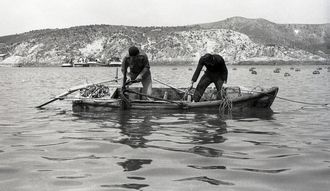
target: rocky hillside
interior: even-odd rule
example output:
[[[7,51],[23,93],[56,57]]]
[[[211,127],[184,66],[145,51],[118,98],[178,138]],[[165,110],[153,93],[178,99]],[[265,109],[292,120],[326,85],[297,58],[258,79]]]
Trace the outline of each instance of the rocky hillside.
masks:
[[[124,57],[127,53],[127,49],[132,45],[140,46],[142,50],[146,52],[152,62],[172,61],[181,62],[196,62],[201,55],[207,52],[220,53],[228,63],[234,63],[250,61],[329,61],[329,55],[324,51],[328,49],[319,45],[322,44],[327,44],[330,30],[322,31],[319,25],[308,25],[298,28],[294,26],[296,38],[288,36],[288,32],[285,32],[282,25],[274,24],[264,20],[244,20],[244,18],[233,18],[216,23],[177,27],[140,27],[101,25],[80,26],[63,29],[49,29],[36,31],[32,31],[22,34],[0,37],[0,53],[7,53],[7,56],[1,63],[19,63],[23,65],[57,65],[66,61],[72,58],[76,61],[80,58],[85,58],[96,59],[104,62],[108,61],[111,57]],[[301,40],[307,36],[311,36],[308,43]],[[310,47],[319,47],[311,51]]]
[[[241,17],[234,17],[222,21],[204,24],[196,25],[204,29],[212,29],[217,28],[233,30],[244,34],[248,35],[253,42],[260,44],[274,44],[284,46],[292,47],[309,51],[310,52],[318,54],[320,50],[321,51],[327,54],[330,54],[330,24],[321,24],[317,25],[305,24],[278,24],[268,21],[264,19],[249,19]]]

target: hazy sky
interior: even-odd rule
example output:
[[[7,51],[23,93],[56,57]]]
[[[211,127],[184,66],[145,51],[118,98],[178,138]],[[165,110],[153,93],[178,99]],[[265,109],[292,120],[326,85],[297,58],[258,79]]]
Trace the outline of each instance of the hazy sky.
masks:
[[[33,30],[52,28],[68,28],[74,26],[97,24],[140,26],[178,26],[219,21],[232,17],[237,16],[248,18],[263,18],[275,23],[308,24],[319,24],[330,23],[330,0],[0,0],[0,36],[26,32]]]

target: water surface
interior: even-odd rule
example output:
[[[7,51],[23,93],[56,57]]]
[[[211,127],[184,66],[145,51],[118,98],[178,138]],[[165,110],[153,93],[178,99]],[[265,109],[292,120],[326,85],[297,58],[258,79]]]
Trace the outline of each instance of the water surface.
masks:
[[[228,115],[220,114],[218,110],[178,111],[125,111],[115,110],[105,113],[76,113],[72,111],[70,100],[56,101],[39,110],[34,107],[73,87],[87,82],[95,82],[115,78],[116,68],[91,67],[87,68],[63,68],[59,67],[47,68],[0,68],[0,161],[0,190],[122,190],[281,190],[328,190],[330,174],[330,118],[330,106],[321,104],[330,103],[330,75],[325,66],[297,65],[300,71],[295,71],[288,66],[256,66],[257,76],[248,71],[251,66],[228,66],[229,72],[228,85],[237,85],[252,88],[279,86],[280,90],[271,110],[253,111]],[[153,77],[175,87],[188,87],[194,70],[189,70],[190,66],[171,67],[167,66],[155,66],[151,68]],[[311,73],[319,66],[324,69],[317,75]],[[277,67],[281,67],[281,73],[272,72]],[[285,77],[284,72],[290,72],[291,76]],[[153,86],[162,86],[154,82]]]

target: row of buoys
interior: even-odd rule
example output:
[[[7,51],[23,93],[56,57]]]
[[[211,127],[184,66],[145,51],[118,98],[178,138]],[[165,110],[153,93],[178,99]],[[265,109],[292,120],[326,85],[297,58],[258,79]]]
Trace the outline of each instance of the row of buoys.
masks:
[[[255,74],[256,76],[257,72],[258,71],[255,71],[256,68],[255,67],[251,67],[250,69],[249,67],[249,71],[251,71],[251,74]],[[312,72],[314,73],[312,74],[320,74],[320,70],[322,70],[322,68],[318,68]],[[291,67],[290,70],[295,70],[296,72],[301,71],[301,70],[302,69],[298,68]],[[272,72],[276,73],[280,73],[281,69],[282,68],[277,68]],[[285,77],[290,76],[291,76],[291,74],[287,72],[285,73],[284,74]],[[328,72],[330,72],[330,65],[328,68]],[[233,68],[233,70],[237,70],[237,68]]]

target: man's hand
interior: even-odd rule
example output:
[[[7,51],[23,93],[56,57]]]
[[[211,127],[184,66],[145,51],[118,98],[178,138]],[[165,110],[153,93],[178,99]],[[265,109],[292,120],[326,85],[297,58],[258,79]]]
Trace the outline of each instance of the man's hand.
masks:
[[[131,81],[131,78],[128,76],[127,75],[126,82],[126,83]]]
[[[142,80],[142,76],[138,75],[135,80],[139,82],[143,81]]]

